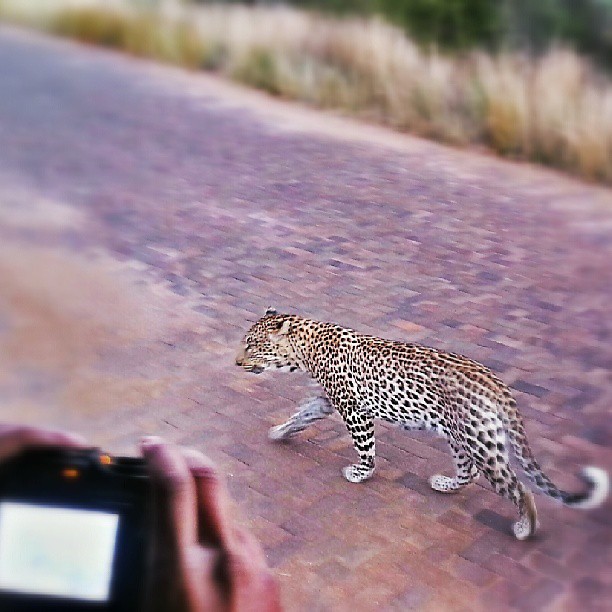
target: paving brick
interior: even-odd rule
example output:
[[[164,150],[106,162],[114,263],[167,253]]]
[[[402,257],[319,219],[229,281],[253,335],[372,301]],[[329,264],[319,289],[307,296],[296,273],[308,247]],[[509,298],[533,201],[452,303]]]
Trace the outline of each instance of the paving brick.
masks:
[[[511,528],[511,523],[508,518],[488,509],[484,509],[476,513],[473,518],[484,525],[505,534],[509,533]]]
[[[403,592],[396,596],[393,600],[389,602],[389,609],[394,611],[411,610],[422,610],[427,609],[427,605],[428,601],[431,596],[431,592],[429,589],[421,587],[410,587]]]
[[[326,576],[331,582],[343,579],[351,574],[352,570],[349,566],[335,559],[327,560],[318,566],[317,570],[322,576]]]
[[[525,584],[531,581],[537,575],[530,568],[506,556],[502,552],[497,552],[488,557],[482,564],[486,567],[500,576],[513,583]]]
[[[527,561],[528,566],[534,570],[545,575],[558,580],[567,580],[571,578],[573,574],[573,571],[565,565],[539,551],[534,551]]]
[[[460,512],[457,508],[453,508],[442,514],[438,519],[439,523],[451,528],[456,531],[459,530],[459,531],[469,533],[473,535],[479,532],[478,526],[474,519],[477,519],[477,515],[472,516],[463,512]]]
[[[564,587],[562,583],[549,579],[544,579],[515,598],[512,603],[517,609],[528,611],[542,609],[550,606],[554,606],[555,602],[563,595]]]
[[[274,546],[266,548],[266,558],[271,567],[279,567],[286,559],[290,558],[295,554],[300,552],[303,548],[303,543],[298,538],[292,537],[285,540]]]
[[[454,556],[446,565],[453,576],[463,580],[466,580],[480,587],[486,586],[496,579],[498,575],[476,563],[467,560],[458,556]]]
[[[582,609],[603,610],[608,609],[612,595],[612,585],[596,578],[592,577],[585,577],[575,582],[572,586],[572,595],[577,609],[582,608]]]
[[[468,547],[461,551],[461,556],[470,561],[482,564],[488,562],[491,556],[500,550],[502,546],[502,543],[492,539],[487,535],[483,535],[470,543]]]

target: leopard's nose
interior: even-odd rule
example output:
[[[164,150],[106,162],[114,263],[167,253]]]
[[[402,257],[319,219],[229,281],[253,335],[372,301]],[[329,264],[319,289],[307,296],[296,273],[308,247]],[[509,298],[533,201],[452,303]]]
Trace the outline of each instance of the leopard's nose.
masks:
[[[242,346],[237,352],[235,359],[235,364],[238,366],[244,366],[246,358],[247,358],[247,351]]]

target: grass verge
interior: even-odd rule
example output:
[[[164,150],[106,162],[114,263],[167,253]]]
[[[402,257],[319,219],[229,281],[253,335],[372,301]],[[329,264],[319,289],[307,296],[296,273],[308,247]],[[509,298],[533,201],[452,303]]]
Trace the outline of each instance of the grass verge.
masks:
[[[473,52],[459,56],[442,55],[433,49],[425,53],[405,36],[404,32],[378,19],[338,18],[326,17],[281,6],[206,5],[197,7],[168,1],[145,9],[133,0],[0,0],[0,15],[61,35],[192,68],[212,70],[273,94],[341,110],[403,130],[453,144],[483,144],[499,154],[553,166],[588,179],[612,184],[612,82],[571,50],[556,48],[537,58],[515,53],[488,54]]]

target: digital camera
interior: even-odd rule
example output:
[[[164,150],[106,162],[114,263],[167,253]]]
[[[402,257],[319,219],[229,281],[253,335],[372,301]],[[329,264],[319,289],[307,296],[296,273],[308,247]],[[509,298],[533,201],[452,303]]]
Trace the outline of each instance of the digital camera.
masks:
[[[144,461],[138,458],[114,457],[92,448],[83,450],[63,449],[44,449],[30,450],[0,464],[0,608],[1,612],[46,611],[65,612],[137,612],[144,608],[151,532],[151,488]]]

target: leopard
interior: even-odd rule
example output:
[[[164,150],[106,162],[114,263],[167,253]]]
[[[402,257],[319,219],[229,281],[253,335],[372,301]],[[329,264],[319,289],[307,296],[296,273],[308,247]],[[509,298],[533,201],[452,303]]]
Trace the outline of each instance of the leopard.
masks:
[[[337,412],[342,416],[360,461],[343,468],[342,473],[349,483],[361,483],[372,477],[375,467],[375,445],[374,420],[379,419],[407,430],[424,430],[433,432],[447,441],[454,462],[455,476],[435,474],[428,480],[432,489],[441,493],[454,493],[473,482],[482,474],[497,494],[512,501],[518,509],[519,518],[512,526],[514,536],[521,541],[533,536],[539,526],[533,493],[517,476],[510,463],[510,447],[523,471],[540,491],[567,506],[585,509],[597,507],[607,498],[610,478],[604,469],[586,465],[580,475],[586,486],[585,492],[571,493],[559,489],[543,471],[534,456],[527,439],[524,423],[510,388],[487,367],[465,356],[414,343],[384,339],[331,323],[318,321],[291,314],[280,314],[270,307],[263,317],[253,324],[244,337],[235,360],[236,365],[251,373],[260,374],[266,370],[305,371],[321,391],[301,404],[298,411],[285,422],[269,429],[269,439],[276,441],[286,441],[312,424]]]

